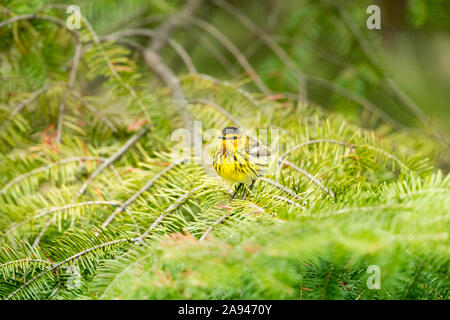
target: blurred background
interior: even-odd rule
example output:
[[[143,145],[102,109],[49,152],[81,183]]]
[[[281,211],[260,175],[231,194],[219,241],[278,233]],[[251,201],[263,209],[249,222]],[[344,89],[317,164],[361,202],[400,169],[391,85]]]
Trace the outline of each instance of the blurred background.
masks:
[[[174,49],[168,46],[162,50],[161,56],[175,73],[180,74],[196,71],[222,79],[239,82],[249,90],[280,100],[288,98],[310,103],[327,110],[341,112],[349,119],[369,128],[374,128],[387,124],[395,128],[422,132],[442,144],[442,152],[436,157],[437,165],[447,171],[450,165],[448,158],[450,110],[448,103],[450,96],[450,2],[444,0],[324,1],[300,0],[252,0],[246,1],[206,0],[200,2],[195,21],[175,30],[173,38],[192,60],[192,66],[186,66]],[[76,1],[57,1],[57,3],[76,4],[101,37],[132,28],[155,29],[170,16],[178,12],[188,1],[163,0],[97,1],[80,0]],[[366,9],[374,4],[380,7],[381,29],[368,30],[366,22],[371,15]],[[14,1],[16,14],[33,12],[52,3],[43,4],[41,0],[24,1],[21,7]],[[134,36],[135,41],[146,44],[149,39]],[[253,80],[256,73],[260,78],[259,85]],[[10,1],[5,0],[1,7],[6,8]],[[155,76],[148,72],[149,79]]]

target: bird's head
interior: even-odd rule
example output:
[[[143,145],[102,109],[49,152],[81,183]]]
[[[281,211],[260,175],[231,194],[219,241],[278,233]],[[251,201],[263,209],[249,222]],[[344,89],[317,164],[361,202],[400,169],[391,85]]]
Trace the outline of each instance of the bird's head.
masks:
[[[241,133],[238,128],[234,127],[226,127],[222,130],[222,134],[219,137],[219,139],[222,139],[224,147],[228,145],[229,146],[234,146],[235,148],[241,145],[244,141],[243,137],[244,137]]]

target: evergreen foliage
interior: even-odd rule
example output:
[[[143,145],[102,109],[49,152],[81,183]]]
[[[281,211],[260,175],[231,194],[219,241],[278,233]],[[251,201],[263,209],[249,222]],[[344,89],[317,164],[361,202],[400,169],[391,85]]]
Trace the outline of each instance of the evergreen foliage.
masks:
[[[137,30],[144,27],[156,32],[186,7],[182,1],[96,1],[95,6],[83,1],[81,30],[68,30],[65,26],[65,6],[36,1],[8,0],[0,8],[0,299],[449,299],[449,240],[450,176],[438,167],[446,164],[445,151],[449,148],[444,135],[421,110],[412,109],[400,99],[391,113],[369,101],[378,93],[396,95],[385,69],[364,51],[343,17],[365,15],[358,5],[339,8],[328,2],[302,1],[302,10],[293,11],[274,33],[242,51],[240,38],[229,40],[226,31],[202,21],[210,11],[221,12],[211,20],[236,19],[251,29],[245,4],[236,16],[235,6],[217,0],[203,3],[188,26],[193,33],[177,30],[164,49],[147,51],[156,42]],[[179,143],[171,137],[174,130],[184,126],[187,120],[202,121],[203,131],[233,125],[248,129],[269,128],[279,131],[279,153],[275,155],[270,172],[245,197],[229,202],[232,190],[205,165],[172,156]],[[432,26],[420,10],[436,10],[445,3],[412,1],[408,8],[411,27]],[[381,269],[381,287],[378,291],[367,288],[368,266],[375,265]],[[330,80],[312,76],[311,66],[324,55],[336,67],[315,71]],[[196,37],[207,49],[189,49]],[[306,49],[289,40],[294,36],[305,40]],[[258,46],[273,46],[270,54],[258,53]],[[332,27],[338,30],[338,38],[324,32]],[[231,80],[225,81],[215,75],[231,73]],[[8,20],[30,14],[36,15],[15,21]],[[309,45],[321,43],[319,53]],[[160,58],[155,69],[150,58]],[[217,42],[231,50],[218,49]],[[131,36],[119,34],[130,30]],[[324,51],[336,53],[331,58]]]

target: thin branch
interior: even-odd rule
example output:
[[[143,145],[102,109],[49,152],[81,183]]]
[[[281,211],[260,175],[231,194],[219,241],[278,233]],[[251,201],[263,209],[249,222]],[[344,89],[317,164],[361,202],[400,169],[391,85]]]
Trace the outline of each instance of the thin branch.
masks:
[[[36,238],[32,245],[32,249],[33,248],[37,247],[41,239],[52,223],[53,224],[55,221],[55,219],[49,219],[46,224],[42,229],[38,236]]]
[[[63,119],[65,106],[67,97],[69,93],[68,93],[72,88],[76,79],[76,76],[80,59],[81,58],[82,46],[80,41],[76,45],[75,50],[69,81],[65,92],[59,107],[59,112],[57,128],[56,142],[59,143],[61,142],[63,126]]]
[[[202,235],[199,240],[200,241],[204,241],[207,235],[212,232],[212,230],[215,226],[219,224],[229,216],[230,216],[231,213],[228,212],[222,216],[209,227]]]
[[[196,11],[199,7],[203,0],[189,0],[185,6],[178,12],[174,15],[170,17],[160,26],[155,30],[155,35],[153,40],[147,48],[148,49],[156,53],[160,51],[171,37],[171,35],[174,31],[176,29],[184,25],[189,22]]]
[[[131,197],[127,200],[121,204],[119,206],[107,219],[103,224],[102,226],[103,228],[110,224],[113,220],[117,214],[123,211],[138,198],[141,194],[147,190],[160,178],[166,173],[172,169],[176,166],[184,162],[184,159],[173,163],[157,174],[142,187]]]
[[[41,20],[50,22],[63,28],[69,32],[76,40],[76,42],[79,42],[79,37],[80,39],[78,32],[75,32],[77,31],[66,28],[66,26],[65,21],[59,19],[51,16],[46,15],[32,14],[23,14],[25,15],[16,16],[6,20],[2,22],[0,22],[0,28],[13,23],[24,20]]]
[[[4,232],[4,235],[8,234],[15,230],[21,226],[31,221],[42,217],[55,212],[62,211],[73,208],[92,205],[104,204],[105,205],[118,206],[121,204],[115,201],[85,201],[87,202],[74,203],[59,207],[53,207],[45,209],[41,209],[36,211],[37,214],[17,224],[16,224],[9,229]]]
[[[111,40],[119,42],[125,40],[122,42],[131,46],[139,51],[143,51],[144,47],[141,45],[137,46],[136,43],[128,42],[125,39],[121,39],[124,37],[140,36],[144,36],[153,38],[156,33],[154,30],[149,29],[137,28],[132,29],[128,29],[118,32],[112,34],[107,36],[99,37],[100,41],[106,41]],[[197,73],[196,69],[193,63],[191,58],[184,48],[176,41],[172,39],[168,39],[168,44],[175,50],[182,60],[186,66],[190,73]]]
[[[143,239],[141,238],[147,237],[153,229],[157,227],[162,220],[163,220],[165,216],[179,207],[186,202],[186,200],[196,192],[202,186],[198,186],[187,192],[181,196],[166,209],[152,224],[147,230],[146,232],[139,237],[134,240],[139,241]]]
[[[88,253],[102,248],[108,246],[114,245],[120,243],[132,241],[132,239],[124,238],[125,239],[120,239],[100,244],[82,251],[60,262],[54,264],[49,268],[33,277],[18,288],[5,298],[5,300],[9,300],[26,287],[50,272],[51,272],[57,269],[61,266],[67,263],[75,260]]]
[[[333,91],[360,105],[381,119],[397,128],[405,128],[401,124],[384,112],[383,110],[364,98],[363,98],[344,88],[336,85],[330,81],[317,77],[305,74],[299,71],[296,65],[283,48],[281,48],[275,40],[267,34],[258,30],[258,27],[247,17],[229,3],[222,0],[214,0],[214,3],[226,10],[235,17],[245,26],[258,36],[283,62],[287,63],[290,68],[293,69],[300,82],[305,81],[312,82],[320,86]],[[300,87],[307,87],[304,82]]]
[[[293,201],[292,200],[285,197],[273,194],[274,195],[269,195],[271,196],[281,200],[287,202],[292,205],[300,208],[303,210],[307,209],[303,206]]]
[[[96,108],[90,104],[85,101],[81,101],[81,104],[86,107],[89,111],[98,117],[101,121],[105,123],[105,125],[109,127],[113,133],[117,133],[118,131],[117,127],[100,111]]]
[[[259,177],[261,178],[257,179],[265,182],[281,190],[295,198],[303,201],[304,206],[306,203],[303,198],[292,190],[273,180],[268,178],[263,177]]]
[[[264,42],[282,61],[287,63],[291,69],[293,69],[296,76],[299,82],[301,91],[300,90],[301,100],[306,101],[307,97],[306,84],[306,80],[302,73],[300,72],[295,64],[285,51],[278,45],[276,41],[267,34],[265,32],[261,32],[256,24],[239,10],[229,3],[222,0],[212,0],[216,5],[226,10],[238,20],[247,28],[254,34]]]
[[[354,148],[358,147],[354,145],[349,143],[332,139],[319,139],[315,140],[312,140],[301,143],[290,149],[283,154],[280,158],[282,159],[286,158],[289,154],[298,149],[304,146],[313,144],[322,143],[329,143],[336,144],[349,147]]]
[[[226,49],[232,53],[260,90],[265,94],[270,94],[271,92],[245,57],[241,52],[221,31],[211,24],[201,19],[193,18],[192,20],[194,24],[208,32],[216,38]]]
[[[303,169],[290,162],[285,160],[279,159],[279,164],[282,165],[286,165],[297,171],[301,173],[314,183],[317,185],[328,194],[332,197],[335,198],[335,194],[324,185],[321,181],[316,178],[311,174]]]
[[[258,108],[260,107],[260,103],[253,97],[251,93],[242,88],[238,87],[234,84],[228,81],[224,80],[217,79],[210,75],[199,73],[195,74],[191,74],[184,77],[191,77],[198,78],[200,79],[209,81],[215,84],[224,86],[235,89],[237,92],[249,100],[254,106],[254,107]]]
[[[106,159],[105,158],[97,157],[92,157],[89,156],[85,157],[73,157],[69,158],[38,168],[32,170],[26,173],[15,178],[8,183],[0,189],[0,194],[4,194],[6,191],[8,189],[13,185],[31,176],[39,173],[44,172],[52,168],[53,167],[73,162],[88,161],[106,161]]]
[[[78,193],[80,196],[84,193],[89,183],[97,177],[104,169],[112,164],[120,158],[125,153],[141,138],[146,134],[149,129],[149,125],[144,127],[138,133],[133,136],[118,150],[109,158],[100,165],[96,169],[88,178],[80,189]]]
[[[189,99],[189,102],[193,104],[201,104],[208,105],[212,107],[227,117],[236,127],[240,127],[243,128],[243,127],[239,121],[225,109],[216,103],[210,100],[204,99]]]
[[[40,259],[30,258],[27,258],[19,260],[11,261],[10,261],[0,265],[0,268],[2,268],[9,265],[16,264],[24,262],[30,262],[43,263],[52,266],[52,265],[53,264],[48,261]]]
[[[44,85],[39,89],[32,93],[28,98],[21,102],[16,105],[13,109],[8,118],[4,121],[0,127],[0,131],[2,131],[23,108],[33,101],[48,89],[48,85]]]
[[[193,129],[192,127],[193,123],[192,119],[187,109],[187,102],[179,81],[177,77],[173,71],[164,63],[159,55],[150,49],[146,49],[142,52],[144,60],[149,68],[155,72],[172,91],[172,98],[175,106],[181,114],[183,126],[192,133]]]

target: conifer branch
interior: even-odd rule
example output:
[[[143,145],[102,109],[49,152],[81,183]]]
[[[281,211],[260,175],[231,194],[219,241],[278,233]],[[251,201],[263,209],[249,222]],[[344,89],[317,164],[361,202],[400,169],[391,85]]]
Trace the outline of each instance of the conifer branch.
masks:
[[[151,187],[152,187],[155,182],[159,179],[166,173],[185,161],[184,159],[177,161],[168,166],[156,175],[150,180],[140,189],[132,196],[127,200],[121,204],[119,206],[107,219],[103,224],[102,227],[104,228],[111,223],[117,214],[123,211],[137,199],[140,195]]]
[[[150,128],[146,124],[138,133],[134,135],[119,149],[109,158],[100,165],[96,169],[88,178],[84,183],[77,194],[81,195],[84,193],[87,188],[89,184],[93,180],[107,167],[111,165],[120,158],[140,139],[145,135]]]
[[[16,105],[13,109],[8,118],[4,121],[0,127],[0,130],[3,130],[13,119],[21,110],[33,101],[48,89],[48,85],[43,85],[42,87],[31,94],[30,94],[28,98],[21,102]]]
[[[25,262],[33,262],[46,264],[52,266],[52,265],[53,264],[48,261],[40,259],[32,258],[24,258],[26,259],[14,260],[16,261],[11,261],[1,264],[0,263],[0,268],[6,267],[6,266],[15,264],[19,264]]]
[[[45,275],[57,269],[63,265],[75,260],[91,252],[105,247],[110,246],[121,243],[132,241],[132,239],[125,238],[123,239],[119,239],[100,244],[82,251],[60,262],[54,264],[49,268],[38,274],[26,282],[18,288],[4,299],[9,300],[16,295],[25,288],[39,279]]]
[[[52,163],[48,165],[38,168],[32,170],[26,173],[15,178],[8,183],[0,189],[0,194],[4,194],[10,187],[25,179],[29,177],[48,170],[56,166],[64,165],[65,164],[74,162],[87,161],[106,161],[106,159],[105,158],[97,157],[85,156],[83,157],[73,157],[64,159],[55,163]]]
[[[199,190],[201,186],[198,186],[187,192],[181,196],[166,209],[152,224],[146,231],[146,232],[134,240],[138,242],[149,235],[152,230],[157,227],[164,218],[165,217],[171,212],[175,210],[179,207],[186,202],[186,200],[194,194]]]
[[[343,141],[339,141],[334,139],[317,139],[315,140],[310,140],[297,145],[287,151],[283,154],[282,154],[280,158],[282,159],[286,158],[289,154],[296,150],[297,150],[302,147],[308,145],[320,143],[329,143],[336,144],[349,147],[354,148],[358,147],[354,145]]]
[[[297,171],[301,173],[318,186],[333,198],[335,198],[335,197],[334,193],[325,186],[321,181],[316,178],[311,174],[303,169],[290,162],[285,160],[279,159],[279,164],[282,166],[286,165]]]

